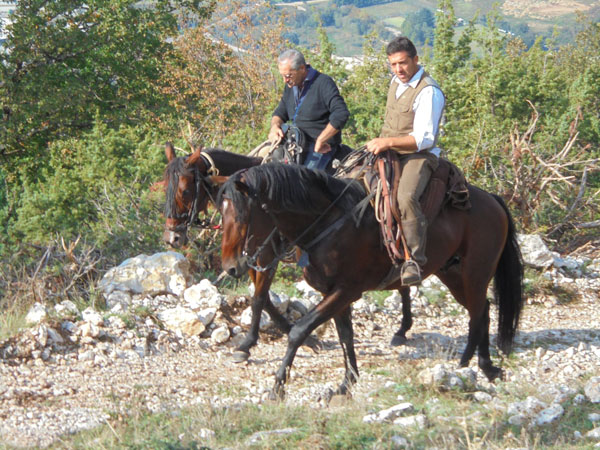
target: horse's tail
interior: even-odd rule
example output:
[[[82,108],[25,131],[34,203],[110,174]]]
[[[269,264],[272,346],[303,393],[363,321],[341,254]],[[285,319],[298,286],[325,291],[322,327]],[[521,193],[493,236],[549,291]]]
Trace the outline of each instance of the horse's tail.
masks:
[[[513,220],[507,206],[501,197],[491,194],[505,211],[508,221],[508,229],[506,242],[498,264],[494,278],[495,297],[497,302],[499,311],[497,344],[501,351],[508,355],[511,351],[523,304],[523,264],[520,249],[517,241],[516,232]]]

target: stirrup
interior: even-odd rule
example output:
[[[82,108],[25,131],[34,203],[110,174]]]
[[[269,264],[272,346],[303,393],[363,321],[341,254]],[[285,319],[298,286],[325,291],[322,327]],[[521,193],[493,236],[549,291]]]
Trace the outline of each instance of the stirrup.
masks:
[[[412,259],[409,259],[404,262],[402,266],[401,273],[401,279],[403,285],[411,285],[419,283],[422,281],[422,273],[420,265]],[[407,273],[407,269],[408,270],[414,268],[417,270],[413,273]]]

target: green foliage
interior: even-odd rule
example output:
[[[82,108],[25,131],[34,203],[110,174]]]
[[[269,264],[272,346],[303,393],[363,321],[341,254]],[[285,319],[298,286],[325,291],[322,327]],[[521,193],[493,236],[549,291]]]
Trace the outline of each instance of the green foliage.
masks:
[[[138,129],[124,126],[117,130],[111,130],[99,123],[92,131],[86,134],[82,140],[72,139],[54,142],[49,149],[47,161],[34,182],[24,177],[23,189],[16,207],[16,218],[10,229],[14,240],[44,244],[50,236],[59,235],[67,239],[74,239],[77,235],[93,236],[93,241],[107,250],[132,251],[148,245],[154,247],[150,240],[156,239],[156,232],[160,227],[156,221],[160,211],[154,194],[148,191],[149,186],[160,179],[165,163],[161,147],[154,146],[155,135],[142,133]]]
[[[431,42],[433,37],[435,24],[433,12],[426,8],[422,8],[415,12],[407,14],[405,20],[402,24],[402,30],[404,35],[410,38],[415,45],[420,46],[427,42]]]
[[[172,56],[170,38],[178,33],[177,14],[193,12],[201,16],[210,11],[210,6],[199,6],[199,2],[186,0],[178,1],[160,0],[152,2],[152,6],[141,5],[137,0],[100,0],[84,1],[60,0],[49,2],[41,0],[18,1],[5,45],[6,51],[0,52],[0,103],[3,109],[3,125],[0,131],[1,152],[12,160],[23,155],[40,156],[46,143],[54,139],[77,135],[93,126],[96,114],[104,122],[115,125],[124,122],[137,123],[148,120],[164,106],[157,82],[162,66]]]
[[[362,64],[353,68],[346,82],[342,85],[341,90],[350,111],[351,115],[344,132],[348,144],[355,147],[363,145],[366,141],[378,136],[381,130],[385,108],[386,94],[389,87],[390,75],[385,50],[374,33],[367,37],[363,50]]]

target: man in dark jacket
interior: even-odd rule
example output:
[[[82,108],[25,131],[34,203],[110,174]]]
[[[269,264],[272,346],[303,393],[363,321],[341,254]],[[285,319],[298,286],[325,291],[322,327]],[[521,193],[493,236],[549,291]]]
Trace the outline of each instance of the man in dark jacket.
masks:
[[[280,102],[273,114],[271,121],[271,127],[268,138],[272,142],[279,141],[284,135],[282,125],[289,121],[303,132],[307,141],[304,146],[303,164],[310,168],[325,170],[335,155],[341,144],[341,130],[344,126],[349,116],[349,111],[335,83],[332,78],[319,72],[306,63],[303,54],[296,50],[290,49],[283,52],[278,59],[278,69],[283,78],[286,85]]]

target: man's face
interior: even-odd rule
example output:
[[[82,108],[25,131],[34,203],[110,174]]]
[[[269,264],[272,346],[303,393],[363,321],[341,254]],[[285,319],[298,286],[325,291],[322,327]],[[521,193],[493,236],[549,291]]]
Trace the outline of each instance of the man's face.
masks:
[[[286,84],[290,88],[294,86],[301,86],[308,72],[306,66],[302,65],[299,69],[295,70],[291,68],[291,63],[288,61],[284,61],[278,64],[278,69]]]
[[[407,52],[401,51],[388,56],[388,60],[392,71],[403,83],[407,83],[415,74],[418,70],[418,54],[412,59]]]

